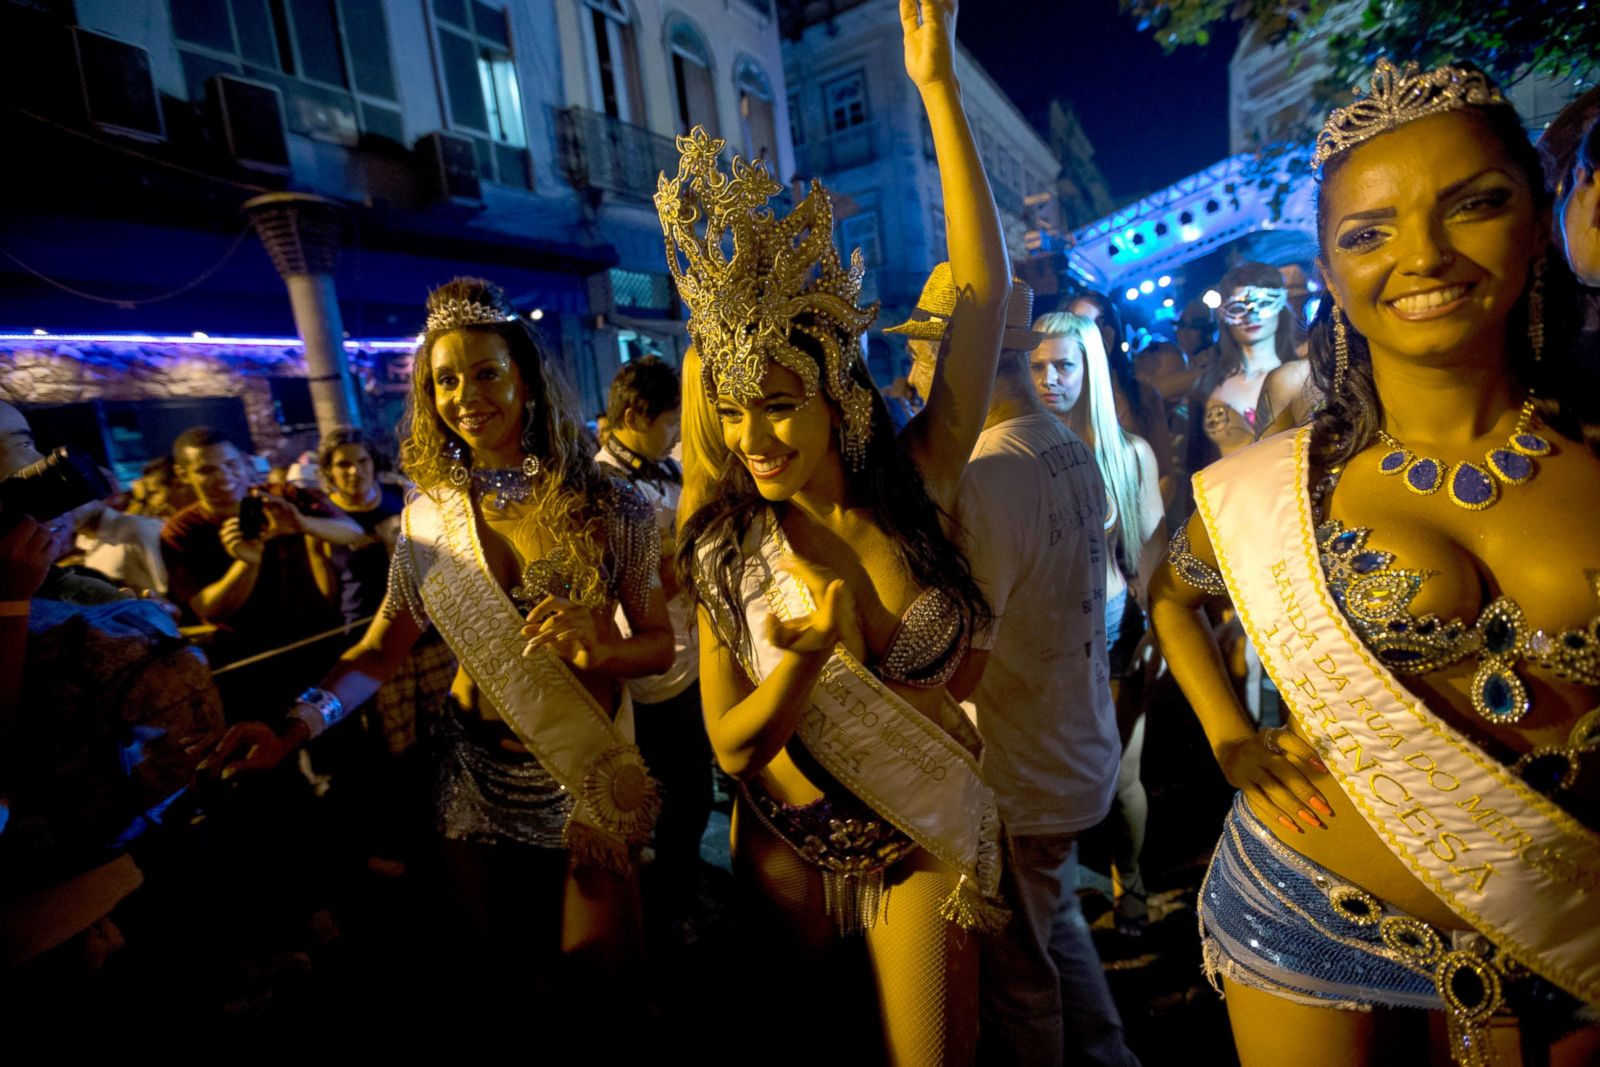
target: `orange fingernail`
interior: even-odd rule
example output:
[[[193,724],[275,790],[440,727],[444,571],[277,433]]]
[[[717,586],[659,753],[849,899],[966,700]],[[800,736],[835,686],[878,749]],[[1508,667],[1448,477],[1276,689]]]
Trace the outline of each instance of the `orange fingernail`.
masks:
[[[1286,816],[1280,815],[1278,817],[1278,821],[1287,828],[1298,831],[1300,830],[1297,824]]]
[[[1323,826],[1320,820],[1310,812],[1303,809],[1298,810],[1299,817],[1306,822],[1319,828]]]
[[[1309,802],[1318,812],[1325,816],[1332,816],[1333,812],[1330,806],[1320,797],[1312,797]]]
[[[1318,757],[1312,757],[1309,762],[1317,770],[1323,772],[1327,772],[1327,767]]]

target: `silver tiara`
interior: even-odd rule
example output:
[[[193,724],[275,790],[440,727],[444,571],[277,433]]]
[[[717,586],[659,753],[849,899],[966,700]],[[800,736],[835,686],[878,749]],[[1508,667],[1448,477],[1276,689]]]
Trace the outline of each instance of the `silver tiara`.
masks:
[[[1507,104],[1502,92],[1483,73],[1447,65],[1420,74],[1417,64],[1409,62],[1399,69],[1386,58],[1380,58],[1375,66],[1369,91],[1350,105],[1333,110],[1316,139],[1311,166],[1320,181],[1324,165],[1332,158],[1369,139],[1429,115],[1466,108]]]
[[[477,325],[490,324],[516,320],[517,316],[501,307],[477,301],[452,299],[442,302],[428,311],[425,328],[427,332],[441,331]]]

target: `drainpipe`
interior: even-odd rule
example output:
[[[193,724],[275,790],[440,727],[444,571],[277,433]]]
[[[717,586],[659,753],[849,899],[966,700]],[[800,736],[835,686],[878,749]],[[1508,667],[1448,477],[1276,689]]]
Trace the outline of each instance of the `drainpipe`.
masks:
[[[339,253],[343,209],[333,200],[304,193],[281,192],[255,197],[242,206],[287,288],[298,333],[302,340],[308,369],[310,390],[319,432],[325,434],[338,426],[361,427],[356,393],[344,350],[342,325],[332,274]]]

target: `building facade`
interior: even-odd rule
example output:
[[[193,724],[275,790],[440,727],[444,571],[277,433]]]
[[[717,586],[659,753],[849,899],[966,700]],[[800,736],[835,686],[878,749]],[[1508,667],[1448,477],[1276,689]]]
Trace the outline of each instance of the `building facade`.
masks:
[[[660,229],[650,202],[658,171],[677,166],[672,137],[701,122],[736,149],[792,167],[776,17],[765,0],[0,0],[0,28],[8,45],[6,124],[19,159],[0,226],[0,359],[29,368],[28,381],[50,380],[56,402],[92,403],[100,398],[92,381],[115,377],[120,341],[85,361],[83,345],[129,333],[159,337],[162,366],[194,347],[209,388],[248,394],[264,363],[244,360],[231,385],[208,338],[285,338],[288,358],[270,365],[292,378],[294,325],[284,287],[240,210],[245,200],[278,189],[314,193],[342,206],[334,280],[344,328],[355,339],[414,337],[427,289],[457,274],[479,274],[503,284],[518,309],[536,320],[588,413],[598,409],[619,362],[645,350],[675,358],[684,348],[682,316],[665,269]],[[404,381],[404,353],[357,361],[369,423],[391,428]]]
[[[932,266],[947,257],[943,200],[929,127],[916,89],[904,71],[896,6],[872,3],[829,12],[814,4],[792,7],[783,51],[788,119],[795,152],[794,170],[778,172],[800,191],[811,178],[821,178],[834,196],[837,240],[844,254],[860,247],[866,263],[865,298],[883,301],[878,321],[869,334],[867,361],[881,383],[904,371],[903,349],[878,332],[908,315]],[[1024,260],[1037,215],[1050,211],[1059,164],[1049,142],[1040,136],[970,54],[958,46],[956,61],[964,102],[997,203],[1013,260]]]

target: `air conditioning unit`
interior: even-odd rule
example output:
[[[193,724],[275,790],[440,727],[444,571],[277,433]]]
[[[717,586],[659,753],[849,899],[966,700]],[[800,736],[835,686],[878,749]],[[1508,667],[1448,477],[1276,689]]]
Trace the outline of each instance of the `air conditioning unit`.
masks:
[[[207,88],[212,112],[216,117],[229,158],[240,167],[281,175],[291,174],[287,129],[281,91],[274,85],[228,74],[217,74],[207,81]]]
[[[442,131],[436,131],[419,139],[414,147],[418,157],[424,189],[436,199],[481,201],[481,193],[476,146],[471,138]]]
[[[148,142],[165,142],[166,134],[159,96],[154,85],[148,52],[142,47],[80,27],[70,27],[70,32],[82,100],[88,122],[103,131]]]

